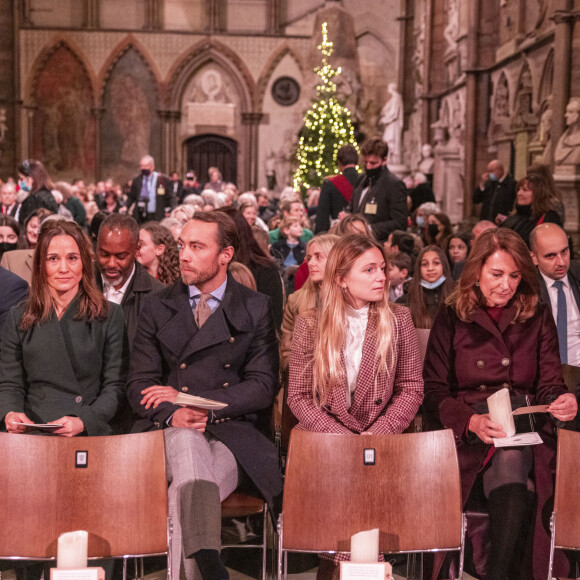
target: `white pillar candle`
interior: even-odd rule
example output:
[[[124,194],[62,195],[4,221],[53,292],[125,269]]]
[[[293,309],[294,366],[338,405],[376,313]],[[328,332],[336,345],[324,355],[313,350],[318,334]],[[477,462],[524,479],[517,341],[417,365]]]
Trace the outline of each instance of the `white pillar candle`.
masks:
[[[88,532],[80,530],[60,535],[58,539],[57,564],[57,568],[62,569],[79,569],[87,567],[88,541]]]
[[[378,561],[379,543],[379,528],[371,530],[365,531],[355,534],[351,538],[351,561],[360,563],[364,562],[369,563]]]

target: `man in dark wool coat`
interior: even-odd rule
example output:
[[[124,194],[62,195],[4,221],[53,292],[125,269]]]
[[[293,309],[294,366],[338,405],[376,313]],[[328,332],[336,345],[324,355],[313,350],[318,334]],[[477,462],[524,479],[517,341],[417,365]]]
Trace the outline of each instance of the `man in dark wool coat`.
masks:
[[[229,577],[220,557],[221,501],[234,491],[243,478],[248,478],[272,508],[278,505],[282,489],[276,449],[265,433],[277,389],[278,371],[278,350],[273,316],[269,298],[237,283],[228,273],[228,265],[239,242],[234,220],[222,212],[199,212],[184,228],[179,239],[181,279],[157,294],[146,297],[132,349],[128,393],[130,404],[140,418],[132,430],[164,429],[169,490],[169,510],[173,525],[173,571],[191,578],[196,564],[204,580],[221,580]],[[223,409],[216,410],[172,404],[179,393],[187,393],[227,404]]]

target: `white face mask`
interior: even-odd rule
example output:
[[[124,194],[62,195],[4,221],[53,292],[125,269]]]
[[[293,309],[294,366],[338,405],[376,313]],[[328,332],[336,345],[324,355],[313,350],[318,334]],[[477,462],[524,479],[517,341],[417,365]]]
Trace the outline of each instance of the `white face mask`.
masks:
[[[428,282],[422,279],[421,282],[422,287],[426,288],[427,289],[435,289],[442,285],[444,283],[446,279],[445,275],[442,275],[439,279],[433,282]]]

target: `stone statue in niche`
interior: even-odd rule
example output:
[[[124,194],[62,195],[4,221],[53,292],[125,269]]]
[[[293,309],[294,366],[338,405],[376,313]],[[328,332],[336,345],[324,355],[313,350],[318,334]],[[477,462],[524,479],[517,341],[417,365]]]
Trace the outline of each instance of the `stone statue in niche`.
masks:
[[[448,21],[443,33],[448,46],[445,52],[448,54],[457,52],[457,39],[459,31],[459,9],[458,0],[448,0],[447,7],[448,17]]]
[[[511,125],[512,130],[527,130],[532,127],[535,127],[537,119],[532,109],[532,82],[530,70],[525,68],[522,72],[516,96],[515,110]]]
[[[5,141],[7,132],[8,131],[7,120],[7,110],[4,108],[0,108],[0,143]]]
[[[348,108],[353,122],[361,122],[361,113],[360,115],[361,104],[362,86],[355,71],[347,67],[341,67],[341,73],[334,78],[337,88],[336,92],[338,100]]]
[[[551,135],[553,113],[551,96],[541,105],[540,112],[540,118],[535,136],[530,144],[530,148],[537,148],[543,152],[540,159],[542,163],[550,165],[553,161]]]
[[[567,128],[558,141],[554,154],[555,166],[568,165],[580,165],[580,97],[571,97],[566,108],[565,117]]]
[[[276,155],[274,151],[270,150],[267,154],[264,161],[264,166],[267,182],[267,186],[268,190],[274,190],[277,184],[276,175]]]
[[[111,105],[113,120],[119,132],[124,137],[119,159],[122,164],[135,165],[143,155],[149,151],[151,128],[150,111],[146,95],[139,84],[130,75],[124,76],[119,75],[113,79],[111,87]]]
[[[492,112],[488,132],[488,140],[490,144],[494,144],[497,138],[505,134],[509,126],[509,89],[507,79],[503,73],[498,81],[493,98]]]
[[[422,16],[419,29],[414,31],[415,41],[415,48],[412,60],[414,66],[415,86],[415,98],[418,100],[421,96],[423,92],[423,76],[425,33],[425,18]]]
[[[429,143],[425,143],[421,149],[421,160],[418,166],[418,171],[426,175],[433,175],[434,160],[435,161],[432,155],[432,147]]]
[[[404,118],[403,102],[401,94],[397,90],[397,85],[394,83],[389,83],[388,90],[391,96],[381,111],[379,123],[384,126],[383,139],[387,144],[389,149],[388,162],[390,164],[397,165],[401,163],[402,143],[402,134]]]

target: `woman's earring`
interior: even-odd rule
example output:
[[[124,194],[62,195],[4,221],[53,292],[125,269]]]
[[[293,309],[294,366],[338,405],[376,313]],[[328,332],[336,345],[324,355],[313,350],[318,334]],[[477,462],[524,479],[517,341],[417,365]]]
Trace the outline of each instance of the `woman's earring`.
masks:
[[[479,281],[476,281],[475,285],[478,287],[479,287]]]

